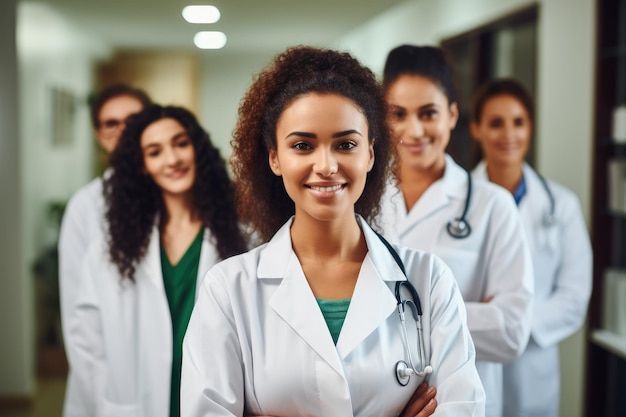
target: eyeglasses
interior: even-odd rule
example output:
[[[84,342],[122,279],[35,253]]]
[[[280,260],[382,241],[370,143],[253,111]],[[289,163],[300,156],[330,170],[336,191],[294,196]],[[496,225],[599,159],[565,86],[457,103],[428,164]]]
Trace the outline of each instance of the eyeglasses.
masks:
[[[113,132],[124,128],[129,119],[127,118],[122,120],[114,119],[109,119],[99,122],[98,128],[102,130],[105,133],[113,133]]]

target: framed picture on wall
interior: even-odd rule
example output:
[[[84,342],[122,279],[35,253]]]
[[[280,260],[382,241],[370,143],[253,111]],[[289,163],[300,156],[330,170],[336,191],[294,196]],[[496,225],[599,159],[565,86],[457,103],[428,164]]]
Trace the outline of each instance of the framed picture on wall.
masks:
[[[71,91],[57,87],[51,87],[51,125],[52,142],[53,146],[67,146],[73,144],[75,113],[75,98]]]

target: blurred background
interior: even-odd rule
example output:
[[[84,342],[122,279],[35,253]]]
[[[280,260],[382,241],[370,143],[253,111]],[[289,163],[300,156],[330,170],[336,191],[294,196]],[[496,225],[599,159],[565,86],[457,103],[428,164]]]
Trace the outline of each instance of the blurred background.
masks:
[[[96,145],[89,119],[89,97],[105,85],[120,81],[146,90],[157,103],[182,105],[193,110],[227,159],[239,101],[256,73],[286,46],[305,44],[347,50],[380,75],[388,51],[401,43],[442,45],[448,50],[458,71],[461,117],[449,150],[460,163],[470,169],[479,157],[467,130],[469,96],[479,83],[496,76],[515,76],[533,92],[538,106],[533,149],[529,158],[540,172],[572,189],[581,199],[596,251],[622,251],[610,233],[613,228],[605,209],[606,162],[622,152],[606,146],[607,113],[622,99],[612,94],[611,84],[624,84],[626,45],[619,28],[626,27],[626,0],[609,0],[216,0],[208,3],[173,0],[1,0],[0,11],[0,257],[0,415],[31,416],[43,395],[51,395],[53,404],[61,404],[66,366],[60,332],[56,267],[56,243],[62,208],[73,192],[101,172],[106,163]],[[601,257],[596,272],[589,326],[562,344],[562,416],[619,415],[606,399],[609,391],[619,392],[625,378],[608,372],[626,362],[626,336],[606,341],[593,332],[601,327],[602,270],[618,262],[613,258]],[[187,4],[212,4],[221,11],[221,20],[212,24],[188,24],[180,13]],[[228,41],[221,50],[203,50],[193,45],[194,33],[204,30],[223,31]],[[61,415],[47,405],[46,416]],[[612,56],[607,43],[617,48]]]

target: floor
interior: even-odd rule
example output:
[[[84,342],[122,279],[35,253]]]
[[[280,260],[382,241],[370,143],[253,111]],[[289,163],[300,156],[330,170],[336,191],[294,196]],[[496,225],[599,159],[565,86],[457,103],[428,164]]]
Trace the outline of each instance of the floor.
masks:
[[[65,377],[40,377],[37,382],[36,394],[33,403],[28,407],[13,407],[9,409],[4,408],[0,408],[0,417],[61,417],[65,390]]]

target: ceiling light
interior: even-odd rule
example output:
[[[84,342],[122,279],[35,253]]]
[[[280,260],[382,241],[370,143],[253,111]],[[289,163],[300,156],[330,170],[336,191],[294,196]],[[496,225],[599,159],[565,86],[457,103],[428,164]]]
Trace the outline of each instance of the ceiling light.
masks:
[[[213,23],[217,22],[220,18],[220,13],[216,6],[209,5],[190,5],[183,8],[182,15],[187,22],[192,23]]]
[[[226,36],[223,32],[215,31],[202,31],[197,33],[194,37],[194,43],[198,48],[203,49],[220,49],[224,47],[226,43]]]

